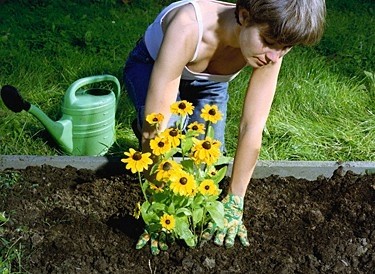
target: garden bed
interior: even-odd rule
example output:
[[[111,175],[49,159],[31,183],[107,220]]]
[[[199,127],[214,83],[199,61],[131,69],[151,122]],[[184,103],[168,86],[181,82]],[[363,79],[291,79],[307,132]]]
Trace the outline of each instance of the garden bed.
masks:
[[[71,166],[59,166],[55,157],[44,163],[37,157],[34,163],[28,162],[23,166],[14,157],[13,168],[9,168],[9,158],[3,158],[0,162],[0,173],[2,181],[0,211],[5,211],[10,220],[5,226],[4,237],[16,246],[22,243],[22,269],[27,273],[234,273],[369,273],[375,268],[375,176],[372,172],[374,163],[358,164],[336,163],[312,167],[315,171],[310,173],[305,165],[294,163],[294,167],[288,163],[260,162],[246,194],[244,218],[249,234],[250,247],[242,247],[238,241],[232,249],[219,248],[210,242],[200,248],[191,249],[180,243],[175,243],[166,251],[157,256],[151,256],[149,248],[135,251],[135,244],[143,228],[142,222],[132,217],[134,204],[142,198],[137,179],[115,167],[118,161],[101,158],[89,161],[85,157],[80,160],[89,164],[83,169],[70,157]],[[281,174],[289,169],[290,175],[294,169],[293,177]],[[222,184],[223,190],[228,186],[227,179]],[[306,179],[315,176],[320,169],[322,176]],[[323,174],[331,170],[330,176]]]

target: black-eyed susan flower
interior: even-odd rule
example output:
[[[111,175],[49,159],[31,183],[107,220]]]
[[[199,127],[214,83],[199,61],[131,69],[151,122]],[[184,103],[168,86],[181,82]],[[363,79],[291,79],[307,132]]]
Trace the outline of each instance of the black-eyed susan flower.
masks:
[[[156,185],[152,183],[150,183],[150,189],[155,191],[156,193],[160,193],[164,191],[163,189],[163,185],[159,186]]]
[[[217,173],[217,171],[215,167],[213,166],[208,170],[207,174],[211,177],[215,176]]]
[[[168,181],[172,173],[177,171],[182,170],[182,169],[181,165],[176,162],[172,160],[163,160],[158,166],[157,170],[156,171],[156,180],[161,181]]]
[[[164,118],[163,114],[159,113],[152,113],[146,116],[146,120],[150,125],[155,126],[159,126],[160,124],[164,119]]]
[[[222,117],[222,113],[221,113],[216,105],[210,105],[206,104],[202,110],[200,115],[205,121],[209,121],[213,123],[217,123]]]
[[[164,229],[166,229],[170,231],[174,229],[175,225],[175,219],[173,215],[171,215],[164,213],[164,214],[160,219],[160,223]]]
[[[130,169],[132,173],[143,172],[143,171],[148,169],[149,165],[151,165],[152,161],[150,157],[152,153],[144,153],[137,151],[130,147],[129,152],[124,152],[124,154],[129,157],[121,159],[121,162],[126,163],[126,169]]]
[[[208,137],[203,140],[199,140],[195,139],[194,141],[194,145],[191,151],[191,157],[197,164],[204,163],[211,165],[215,163],[219,159],[220,155],[220,147],[221,143],[220,142],[209,137]]]
[[[150,148],[152,149],[152,153],[157,156],[162,155],[170,151],[171,149],[171,145],[168,139],[163,136],[156,136],[156,137],[150,140]]]
[[[205,125],[202,123],[200,123],[196,121],[188,125],[188,130],[191,131],[195,132],[199,134],[204,134],[205,132]]]
[[[163,131],[161,135],[168,139],[168,140],[170,143],[172,148],[178,147],[180,144],[182,138],[184,138],[184,135],[181,134],[181,131],[176,128],[170,127],[172,128],[168,128],[164,131]]]
[[[217,186],[216,185],[213,180],[209,179],[206,179],[202,181],[199,186],[198,189],[199,192],[204,195],[219,195],[219,190]]]
[[[193,189],[196,188],[196,183],[193,175],[190,174],[184,171],[176,171],[178,172],[173,172],[170,177],[170,189],[176,194],[178,194],[182,196],[189,196],[193,193]]]
[[[178,101],[172,104],[171,107],[171,112],[174,114],[182,116],[191,115],[193,114],[194,106],[189,102],[185,100],[181,100],[183,101]]]

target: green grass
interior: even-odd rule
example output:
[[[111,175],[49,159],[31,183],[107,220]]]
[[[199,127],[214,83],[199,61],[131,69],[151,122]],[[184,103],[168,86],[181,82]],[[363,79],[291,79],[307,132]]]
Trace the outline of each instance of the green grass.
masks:
[[[3,274],[17,273],[21,273],[22,267],[21,260],[22,256],[22,252],[21,237],[17,238],[17,239],[10,235],[4,235],[5,230],[4,228],[10,220],[9,214],[0,211],[0,273]],[[14,171],[5,171],[0,173],[0,192],[1,194],[5,188],[10,188],[19,182],[20,174]]]
[[[272,110],[265,130],[260,158],[270,160],[330,160],[353,161],[375,160],[375,54],[375,36],[370,26],[374,26],[375,3],[371,0],[329,0],[327,4],[328,15],[326,32],[320,44],[312,48],[296,47],[285,57]],[[122,68],[128,53],[162,6],[172,1],[152,0],[138,0],[126,5],[119,1],[92,0],[88,1],[31,1],[9,1],[0,7],[0,85],[9,84],[16,86],[25,99],[38,106],[54,120],[60,119],[60,106],[63,95],[72,82],[80,78],[97,74],[109,73],[117,77],[122,84]],[[12,113],[0,101],[0,154],[51,155],[61,155],[59,149],[50,140],[41,123],[28,113]],[[246,69],[231,83],[227,133],[226,131],[228,155],[233,155],[236,147],[237,127],[239,122],[244,94],[251,69]],[[118,155],[129,148],[138,145],[129,125],[136,115],[123,88],[117,115],[117,141],[108,154]]]

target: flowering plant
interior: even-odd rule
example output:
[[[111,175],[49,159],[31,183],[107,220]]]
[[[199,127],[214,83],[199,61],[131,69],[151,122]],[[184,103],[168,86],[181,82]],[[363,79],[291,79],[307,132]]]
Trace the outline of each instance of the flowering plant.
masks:
[[[206,124],[195,122],[191,123],[183,133],[183,126],[188,115],[193,114],[194,106],[184,99],[171,105],[171,112],[179,116],[176,126],[160,131],[160,124],[164,118],[162,114],[153,113],[146,117],[146,122],[155,128],[155,137],[148,142],[154,157],[152,161],[150,152],[142,152],[131,149],[124,153],[127,157],[121,160],[133,173],[137,173],[144,198],[142,205],[138,204],[138,211],[147,226],[147,232],[151,235],[157,233],[166,233],[175,238],[184,240],[188,246],[195,247],[202,239],[202,234],[209,223],[221,228],[224,226],[224,206],[218,199],[220,192],[219,183],[224,177],[228,167],[222,164],[227,163],[229,158],[222,155],[220,149],[221,143],[213,138],[214,134],[212,124],[220,120],[222,115],[216,106],[206,105],[200,113]],[[152,178],[148,180],[141,177],[141,173],[146,170]],[[181,155],[178,160],[176,155]]]

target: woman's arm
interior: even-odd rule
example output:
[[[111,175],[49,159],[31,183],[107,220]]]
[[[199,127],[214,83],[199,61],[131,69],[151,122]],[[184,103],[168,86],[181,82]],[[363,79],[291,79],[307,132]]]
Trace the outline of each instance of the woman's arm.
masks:
[[[245,99],[239,131],[238,144],[234,160],[230,186],[230,192],[235,195],[244,197],[258,158],[261,146],[262,138],[262,133],[267,120],[272,103],[276,88],[277,80],[282,61],[281,57],[276,63],[270,64],[264,67],[254,69],[248,85],[247,93]]]
[[[155,113],[162,113],[165,119],[161,125],[161,130],[165,129],[170,117],[170,105],[175,102],[177,95],[181,76],[183,69],[190,61],[193,57],[197,43],[198,37],[198,26],[195,17],[185,10],[187,9],[182,9],[175,14],[166,27],[162,44],[153,68],[148,90],[145,107],[145,118],[148,114]],[[143,141],[152,138],[154,134],[154,129],[150,127],[147,123],[143,123]]]

